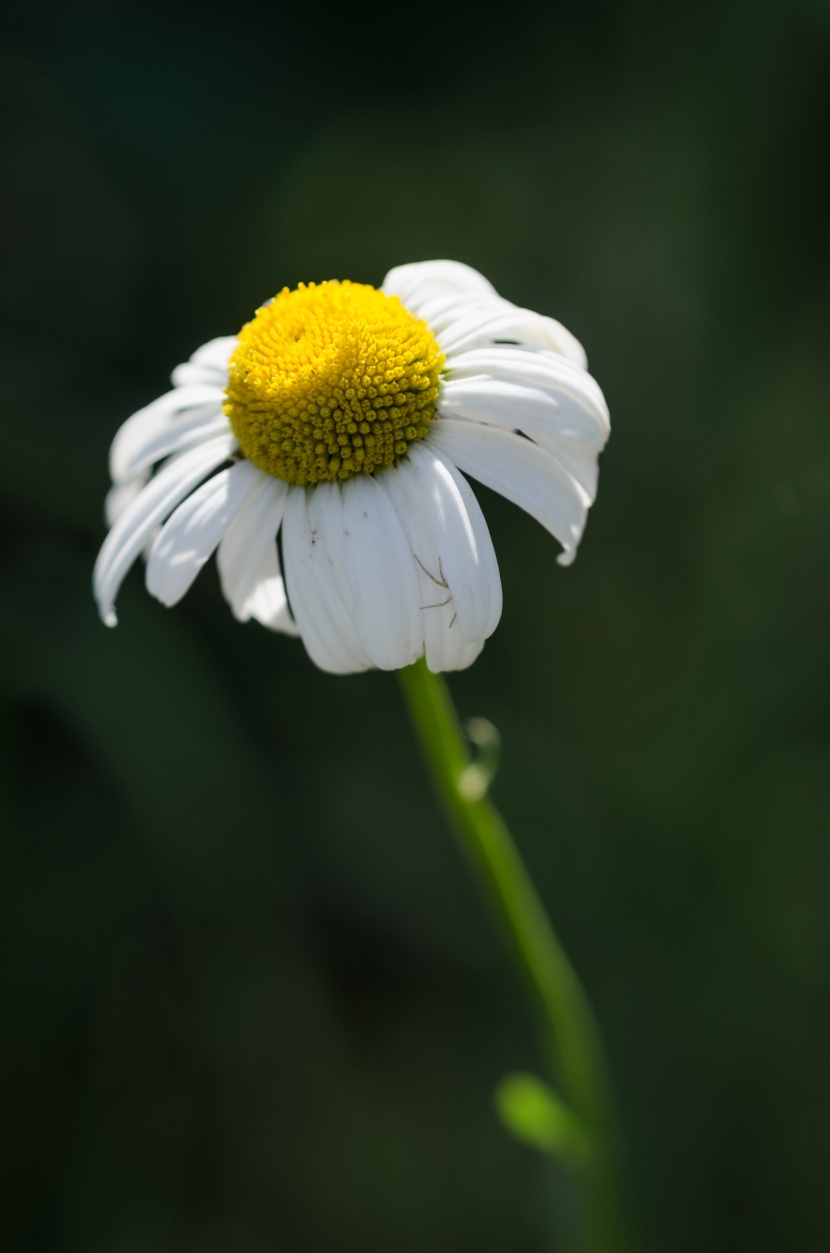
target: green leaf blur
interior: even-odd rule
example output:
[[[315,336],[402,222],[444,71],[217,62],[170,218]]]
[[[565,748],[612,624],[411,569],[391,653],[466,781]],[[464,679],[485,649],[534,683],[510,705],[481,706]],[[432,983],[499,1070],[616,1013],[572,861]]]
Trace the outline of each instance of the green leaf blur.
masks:
[[[505,1077],[496,1090],[496,1108],[503,1123],[516,1138],[562,1161],[568,1165],[579,1161],[586,1149],[584,1131],[579,1122],[557,1094],[546,1084],[531,1074],[515,1074]]]

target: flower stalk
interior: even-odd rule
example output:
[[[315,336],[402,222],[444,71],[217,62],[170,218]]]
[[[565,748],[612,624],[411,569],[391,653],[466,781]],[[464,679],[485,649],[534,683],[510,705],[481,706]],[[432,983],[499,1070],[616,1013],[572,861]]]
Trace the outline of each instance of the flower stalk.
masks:
[[[430,672],[423,658],[399,672],[408,710],[442,803],[478,876],[482,878],[505,928],[514,955],[534,997],[541,1020],[546,1059],[555,1084],[561,1091],[568,1109],[584,1130],[585,1153],[570,1156],[554,1153],[575,1173],[582,1194],[581,1244],[586,1253],[621,1253],[629,1247],[617,1156],[610,1089],[600,1040],[589,1003],[541,902],[508,829],[487,793],[487,786],[470,786],[481,766],[474,761],[443,677]]]

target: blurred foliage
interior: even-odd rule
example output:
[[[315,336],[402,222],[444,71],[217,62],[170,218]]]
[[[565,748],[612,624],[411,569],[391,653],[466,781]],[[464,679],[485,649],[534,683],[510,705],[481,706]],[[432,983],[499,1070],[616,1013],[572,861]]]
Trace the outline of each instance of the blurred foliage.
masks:
[[[560,1159],[568,1165],[582,1166],[589,1148],[584,1126],[571,1110],[549,1086],[534,1075],[520,1073],[508,1075],[496,1089],[496,1109],[506,1128],[518,1139]]]
[[[491,717],[505,741],[495,792],[593,998],[616,1073],[645,1251],[823,1249],[830,1238],[826,1180],[830,1102],[829,610],[830,462],[826,165],[830,124],[830,8],[812,3],[520,5],[501,12],[193,3],[187,0],[12,1],[2,62],[4,440],[2,482],[3,704],[0,1210],[9,1253],[423,1253],[534,1253],[567,1246],[558,1233],[568,1202],[556,1166],[503,1133],[491,1097],[506,1072],[540,1066],[532,1020],[491,924],[437,813],[390,675],[334,679],[313,670],[299,644],[232,621],[211,569],[174,612],[151,602],[133,571],[114,633],[96,621],[88,586],[101,538],[108,444],[120,421],[166,388],[169,370],[209,336],[231,332],[281,285],[336,276],[377,283],[391,264],[446,255],[478,266],[509,299],[556,315],[584,341],[615,423],[598,499],[576,567],[560,571],[550,537],[506,502],[481,491],[504,574],[505,619],[474,669],[452,680],[462,714]]]

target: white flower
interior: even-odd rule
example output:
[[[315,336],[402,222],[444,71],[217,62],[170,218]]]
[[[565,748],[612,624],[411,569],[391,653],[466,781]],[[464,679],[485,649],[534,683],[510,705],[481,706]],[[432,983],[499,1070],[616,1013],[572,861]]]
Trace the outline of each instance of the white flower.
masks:
[[[115,625],[114,598],[133,561],[147,548],[146,586],[168,607],[180,600],[215,549],[223,592],[237,618],[301,637],[313,661],[324,670],[340,673],[405,667],[423,655],[434,672],[468,667],[498,623],[502,605],[500,574],[485,519],[464,474],[499,492],[535,517],[561,544],[560,564],[572,562],[597,484],[597,456],[609,433],[608,409],[577,341],[559,322],[508,303],[479,273],[460,263],[440,261],[398,266],[387,275],[380,291],[355,284],[327,283],[279,293],[238,335],[208,342],[172,374],[174,389],[131,417],[118,431],[111,450],[112,489],[106,502],[110,530],[96,563],[93,590],[104,622]]]

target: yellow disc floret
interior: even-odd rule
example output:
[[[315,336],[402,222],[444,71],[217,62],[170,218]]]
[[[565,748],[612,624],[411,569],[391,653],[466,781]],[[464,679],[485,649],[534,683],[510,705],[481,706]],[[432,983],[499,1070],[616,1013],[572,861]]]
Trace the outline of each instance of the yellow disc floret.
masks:
[[[439,372],[445,359],[431,330],[393,297],[364,284],[333,281],[283,290],[243,327],[229,365],[229,380],[224,408],[243,453],[255,465],[290,483],[304,484],[345,479],[357,473],[371,473],[400,459],[412,441],[424,437],[437,405]]]

